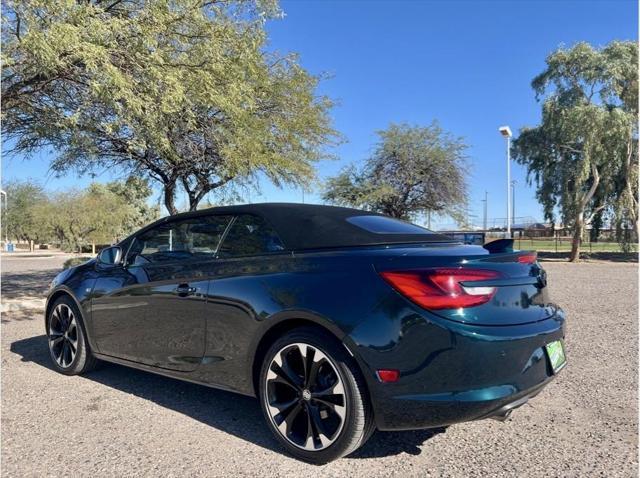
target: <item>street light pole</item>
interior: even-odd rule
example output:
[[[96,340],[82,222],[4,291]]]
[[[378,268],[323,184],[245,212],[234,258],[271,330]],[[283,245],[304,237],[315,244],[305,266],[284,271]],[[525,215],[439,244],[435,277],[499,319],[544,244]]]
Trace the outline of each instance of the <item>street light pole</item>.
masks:
[[[512,224],[515,225],[515,187],[517,183],[517,180],[512,180],[511,183],[511,206]]]
[[[0,196],[4,196],[5,210],[4,226],[5,228],[5,248],[7,247],[8,241],[8,226],[6,222],[7,222],[8,204],[7,194],[4,190],[0,190]]]
[[[486,233],[487,227],[487,220],[488,200],[488,193],[489,192],[485,191],[485,198],[482,200],[483,204],[483,229]]]
[[[511,182],[510,159],[510,141],[512,134],[509,126],[503,126],[499,128],[501,135],[506,138],[507,155],[507,222],[507,236],[511,238],[511,202],[510,198]]]

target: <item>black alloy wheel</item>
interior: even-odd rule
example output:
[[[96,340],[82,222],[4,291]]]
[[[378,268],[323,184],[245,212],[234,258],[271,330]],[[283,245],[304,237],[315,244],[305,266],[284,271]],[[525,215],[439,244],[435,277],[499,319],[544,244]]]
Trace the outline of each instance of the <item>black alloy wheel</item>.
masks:
[[[53,358],[59,367],[65,369],[71,366],[76,356],[78,347],[78,326],[75,315],[67,304],[61,303],[54,308],[50,318],[48,339],[50,351]]]
[[[352,359],[335,339],[321,329],[303,328],[294,330],[277,341],[267,353],[262,369],[260,388],[261,405],[267,421],[276,437],[294,456],[313,463],[322,464],[352,452],[368,438],[373,430],[373,421],[364,383],[359,370]]]
[[[335,441],[343,427],[346,411],[346,402],[344,386],[337,369],[322,351],[308,344],[296,343],[285,346],[275,354],[269,367],[266,379],[266,403],[271,420],[281,433],[285,437],[294,445],[309,451],[321,450],[329,446]]]
[[[74,375],[84,373],[93,369],[98,365],[98,361],[92,354],[83,329],[82,316],[75,303],[69,296],[62,296],[56,300],[49,309],[46,325],[46,330],[50,355],[56,370],[67,375]]]

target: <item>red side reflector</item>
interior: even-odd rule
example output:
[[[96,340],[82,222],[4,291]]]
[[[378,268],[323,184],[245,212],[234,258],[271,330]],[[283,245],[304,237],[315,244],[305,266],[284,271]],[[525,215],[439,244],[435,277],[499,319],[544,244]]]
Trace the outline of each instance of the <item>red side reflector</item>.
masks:
[[[468,283],[493,279],[500,277],[499,273],[493,270],[453,268],[436,268],[432,269],[397,271],[389,271],[381,272],[381,276],[397,291],[420,306],[429,309],[457,309],[477,306],[488,302],[496,292],[496,287],[474,287]],[[461,282],[467,283],[466,287],[462,286]]]
[[[377,374],[380,381],[384,383],[390,383],[397,382],[401,373],[397,370],[393,369],[381,369],[377,370]]]
[[[537,258],[537,253],[535,252],[533,253],[528,253],[521,255],[517,257],[517,262],[525,264],[532,264],[536,262]]]

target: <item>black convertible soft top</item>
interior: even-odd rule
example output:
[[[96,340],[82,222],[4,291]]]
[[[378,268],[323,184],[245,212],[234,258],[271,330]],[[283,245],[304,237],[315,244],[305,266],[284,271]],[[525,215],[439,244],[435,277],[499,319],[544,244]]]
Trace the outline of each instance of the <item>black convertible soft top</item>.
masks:
[[[456,242],[447,236],[435,233],[423,228],[376,213],[349,208],[321,205],[286,203],[259,203],[255,204],[216,207],[172,216],[160,221],[214,214],[252,214],[262,217],[273,226],[288,250],[301,250],[374,245],[436,242]]]

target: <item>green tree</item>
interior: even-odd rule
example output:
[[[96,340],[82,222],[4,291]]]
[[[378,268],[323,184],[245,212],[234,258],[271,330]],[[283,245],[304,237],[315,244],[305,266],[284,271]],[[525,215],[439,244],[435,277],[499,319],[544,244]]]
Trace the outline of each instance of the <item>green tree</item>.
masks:
[[[62,248],[69,251],[81,252],[83,245],[110,244],[115,242],[124,235],[124,224],[131,213],[132,206],[126,202],[125,198],[114,193],[104,184],[94,183],[84,190],[67,190],[53,195],[46,211],[46,218],[43,225],[46,229],[53,231]]]
[[[114,181],[106,184],[106,188],[124,201],[129,207],[121,219],[121,229],[116,235],[120,238],[132,233],[144,226],[152,222],[160,217],[160,212],[159,207],[150,205],[149,200],[153,192],[147,180],[137,177],[132,176],[124,181]]]
[[[315,176],[315,162],[328,156],[324,146],[339,140],[329,121],[330,99],[314,94],[319,80],[305,71],[294,56],[266,52],[265,20],[280,15],[275,0],[213,1],[175,0],[87,1],[5,1],[2,30],[4,67],[2,72],[3,132],[12,152],[28,154],[47,146],[57,153],[52,169],[60,173],[73,169],[84,173],[107,167],[157,180],[163,187],[165,205],[170,213],[176,213],[175,197],[180,189],[186,191],[192,211],[209,192],[256,183],[255,178],[262,174],[276,184],[307,185]]]
[[[621,228],[629,225],[637,230],[638,216],[638,153],[637,149],[638,93],[638,48],[635,42],[615,42],[598,50],[585,43],[580,43],[569,49],[559,49],[548,56],[546,69],[532,81],[532,86],[538,98],[543,98],[541,125],[523,129],[513,143],[513,156],[516,161],[527,166],[529,181],[537,184],[537,196],[544,208],[545,216],[551,220],[557,207],[564,223],[574,229],[570,261],[579,261],[580,245],[585,226],[605,213]]]
[[[41,227],[52,232],[60,246],[64,250],[72,252],[81,252],[83,245],[94,244],[111,243],[114,239],[118,223],[118,217],[123,214],[124,200],[107,191],[102,185],[93,184],[86,190],[69,189],[59,193],[52,194],[49,202],[42,210],[42,218]]]
[[[26,181],[12,181],[5,185],[7,196],[8,207],[2,209],[2,228],[10,241],[12,239],[29,242],[31,249],[34,243],[46,242],[51,238],[49,229],[40,227],[43,215],[42,211],[48,202],[48,197],[43,187],[35,181],[28,180]]]
[[[92,244],[113,244],[129,232],[127,225],[135,216],[137,212],[134,204],[129,203],[126,197],[113,191],[113,183],[104,185],[99,183],[93,183],[85,190],[79,199],[82,214],[76,218],[81,219],[84,229],[80,229],[81,233],[79,239],[84,239]]]
[[[80,252],[84,245],[109,244],[114,243],[157,218],[159,214],[157,207],[149,206],[148,201],[151,190],[145,181],[134,178],[124,182],[116,181],[104,184],[93,183],[85,189],[71,189],[56,193],[48,193],[35,182],[8,183],[7,190],[10,199],[7,223],[3,215],[3,224],[9,224],[10,237],[37,243],[48,242],[55,242],[65,250]]]
[[[327,202],[380,212],[398,218],[408,219],[424,213],[447,214],[462,222],[467,199],[467,183],[468,165],[465,154],[467,147],[463,140],[446,132],[435,122],[425,127],[402,124],[391,124],[387,130],[378,132],[379,141],[372,156],[366,162],[361,170],[352,165],[338,175],[328,180],[323,198]]]

